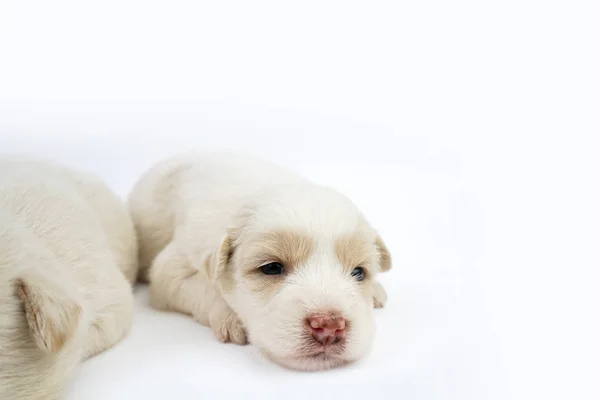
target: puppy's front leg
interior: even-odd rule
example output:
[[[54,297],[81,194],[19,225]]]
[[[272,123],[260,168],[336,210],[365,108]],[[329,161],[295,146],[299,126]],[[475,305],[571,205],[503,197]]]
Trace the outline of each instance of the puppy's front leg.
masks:
[[[245,328],[235,313],[228,305],[222,297],[220,293],[200,270],[193,267],[176,242],[174,241],[167,245],[155,259],[150,270],[150,296],[151,304],[156,308],[162,310],[172,310],[190,315],[201,324],[211,327],[217,339],[223,342],[231,342],[239,344],[247,344],[247,338]]]
[[[385,305],[387,301],[387,294],[385,290],[382,285],[378,281],[374,281],[373,284],[373,289],[374,307],[377,308],[383,308]]]
[[[237,344],[244,345],[248,344],[246,329],[236,314],[222,298],[213,304],[209,318],[209,323],[216,338],[224,343],[231,342]]]

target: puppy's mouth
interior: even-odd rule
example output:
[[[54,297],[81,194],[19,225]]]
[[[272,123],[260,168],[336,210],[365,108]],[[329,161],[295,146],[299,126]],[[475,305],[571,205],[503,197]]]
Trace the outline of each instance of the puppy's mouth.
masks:
[[[314,360],[323,360],[323,361],[327,360],[342,359],[342,354],[340,353],[334,353],[325,350],[325,351],[318,352],[310,354],[308,354],[300,358],[302,358]]]
[[[345,351],[345,342],[344,340],[333,343],[322,345],[315,343],[312,339],[307,337],[305,346],[298,353],[299,358],[322,359],[341,358]]]
[[[326,356],[333,357],[341,355],[344,351],[344,346],[341,344],[332,344],[334,345],[322,346],[315,350],[310,352],[307,354],[309,357],[322,356]]]

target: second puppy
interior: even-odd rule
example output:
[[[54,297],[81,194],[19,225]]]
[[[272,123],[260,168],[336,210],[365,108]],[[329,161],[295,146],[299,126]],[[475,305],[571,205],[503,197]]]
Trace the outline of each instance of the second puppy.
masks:
[[[0,400],[56,400],[64,398],[64,391],[79,362],[111,348],[126,335],[132,322],[133,300],[131,284],[137,275],[137,247],[134,228],[125,204],[96,176],[61,166],[45,160],[14,156],[0,158]]]
[[[219,340],[244,344],[250,341],[276,362],[294,369],[313,370],[328,368],[360,359],[369,351],[374,335],[373,307],[383,307],[387,295],[376,279],[378,273],[391,269],[391,258],[385,243],[350,200],[332,189],[317,185],[284,168],[251,157],[212,153],[183,155],[161,162],[142,177],[130,195],[129,204],[139,240],[141,279],[150,281],[151,302],[156,308],[187,313],[203,324],[210,326]]]

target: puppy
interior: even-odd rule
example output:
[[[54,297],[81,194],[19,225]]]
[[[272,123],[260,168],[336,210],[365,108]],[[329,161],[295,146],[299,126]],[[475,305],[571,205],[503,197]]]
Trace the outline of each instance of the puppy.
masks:
[[[65,385],[79,362],[111,347],[125,335],[131,325],[133,305],[131,284],[137,275],[137,248],[134,227],[125,204],[94,176],[75,171],[37,159],[16,157],[0,158],[0,399],[53,400],[62,398]]]
[[[242,344],[252,342],[269,358],[287,367],[302,370],[319,370],[358,360],[368,352],[374,335],[373,307],[382,307],[386,300],[386,293],[376,279],[377,273],[391,269],[391,257],[382,239],[368,223],[350,200],[333,190],[310,182],[291,171],[253,157],[212,153],[180,155],[160,163],[148,171],[135,186],[128,199],[140,246],[140,279],[150,282],[151,303],[155,308],[186,313],[211,329],[220,341]]]

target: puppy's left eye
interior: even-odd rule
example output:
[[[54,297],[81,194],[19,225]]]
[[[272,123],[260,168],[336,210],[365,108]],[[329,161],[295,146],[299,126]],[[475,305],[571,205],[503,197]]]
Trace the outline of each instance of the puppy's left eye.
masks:
[[[267,264],[266,264],[260,267],[261,270],[263,274],[268,275],[279,275],[283,273],[284,269],[282,264],[275,262]]]
[[[365,272],[363,268],[361,267],[356,267],[352,272],[351,274],[356,280],[361,281],[365,278]]]

